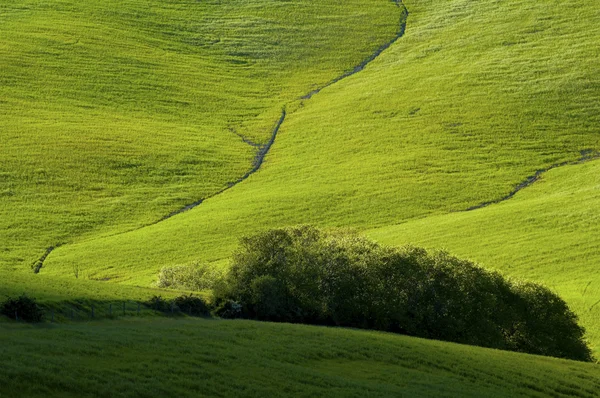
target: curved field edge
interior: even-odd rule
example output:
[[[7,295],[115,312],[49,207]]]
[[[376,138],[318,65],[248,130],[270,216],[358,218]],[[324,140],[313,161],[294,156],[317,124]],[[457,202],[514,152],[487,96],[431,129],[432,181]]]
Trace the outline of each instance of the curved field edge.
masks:
[[[425,340],[390,334],[342,329],[244,321],[164,320],[126,320],[52,326],[0,325],[0,338],[7,343],[0,346],[0,354],[4,360],[0,381],[0,394],[38,396],[258,396],[461,396],[467,397],[562,396],[594,397],[600,387],[600,368],[596,365]],[[33,377],[37,383],[25,382]]]
[[[42,3],[32,0],[21,0],[0,5],[0,30],[3,40],[0,50],[0,127],[3,150],[0,156],[0,267],[30,266],[49,247],[95,236],[107,236],[148,224],[188,204],[216,193],[250,169],[256,150],[241,138],[260,144],[266,142],[282,105],[358,64],[382,42],[396,34],[396,7],[387,0],[353,0],[343,3],[328,1],[275,2],[264,0],[231,3],[142,1],[138,0],[96,2],[67,0],[56,3]]]
[[[432,248],[443,248],[459,256],[466,257],[487,267],[499,270],[505,275],[539,282],[551,288],[567,301],[587,330],[589,339],[597,354],[600,349],[600,274],[597,267],[600,262],[600,216],[597,211],[600,206],[600,159],[585,163],[555,168],[545,173],[535,184],[519,192],[510,200],[473,211],[436,216],[368,231],[368,235],[381,243],[394,245],[411,244]]]
[[[201,199],[170,213],[159,220],[127,232],[134,232],[144,228],[154,226],[173,217],[191,210],[201,205],[205,200],[215,198],[244,181],[259,170],[274,143],[278,133],[286,119],[287,112],[285,103],[280,117],[273,127],[271,135],[268,141],[264,144],[255,143],[236,131],[232,129],[232,132],[239,136],[244,142],[256,148],[256,154],[251,167],[245,174],[236,180],[228,183],[226,187],[211,195],[207,198]],[[400,11],[398,23],[397,32],[391,40],[387,41],[378,47],[359,64],[351,69],[336,77],[333,80],[301,97],[302,100],[308,100],[325,89],[364,70],[369,64],[375,60],[386,50],[405,34],[408,15],[408,11],[402,1],[394,1],[394,3]],[[37,262],[36,273],[41,270],[47,257],[57,248],[53,246],[47,249],[47,250]],[[304,102],[300,102],[302,107]]]
[[[530,0],[512,2],[453,0],[445,3],[405,1],[410,13],[405,35],[359,73],[330,86],[307,101],[301,101],[290,110],[262,170],[243,183],[187,213],[133,233],[87,241],[59,248],[47,259],[47,273],[66,274],[72,264],[78,263],[93,275],[110,277],[136,284],[149,284],[161,266],[199,261],[225,264],[239,237],[267,228],[303,223],[370,229],[465,209],[505,196],[536,170],[581,158],[581,154],[600,147],[597,124],[600,113],[600,86],[593,84],[598,76],[592,48],[600,35],[594,21],[600,18],[598,9],[582,1],[558,14],[553,7]],[[586,19],[577,17],[585,10]]]

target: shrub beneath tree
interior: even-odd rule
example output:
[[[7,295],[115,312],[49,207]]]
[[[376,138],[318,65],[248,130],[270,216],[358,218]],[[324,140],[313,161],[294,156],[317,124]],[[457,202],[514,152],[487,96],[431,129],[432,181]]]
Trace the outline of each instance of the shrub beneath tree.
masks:
[[[206,316],[210,315],[210,307],[202,298],[191,294],[187,295],[184,294],[171,300],[164,299],[162,296],[154,296],[145,304],[150,308],[156,311],[168,313],[172,312],[183,313],[193,316]]]

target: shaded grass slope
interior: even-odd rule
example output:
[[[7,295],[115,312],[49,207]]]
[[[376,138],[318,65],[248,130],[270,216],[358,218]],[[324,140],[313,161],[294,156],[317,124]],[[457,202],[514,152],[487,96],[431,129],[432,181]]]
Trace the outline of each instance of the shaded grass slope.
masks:
[[[346,396],[417,397],[421,396],[502,397],[526,396],[531,397],[594,397],[600,388],[600,368],[590,364],[492,350],[381,333],[284,324],[274,324],[245,321],[164,320],[131,320],[40,326],[10,325],[0,324],[0,338],[7,343],[0,346],[3,370],[0,376],[0,396],[118,396],[122,397],[179,396]]]
[[[600,350],[600,273],[597,268],[600,263],[600,216],[597,210],[600,206],[600,159],[586,163],[556,168],[544,174],[541,180],[517,194],[510,200],[478,210],[431,217],[370,231],[369,235],[380,242],[390,244],[415,244],[427,247],[444,248],[457,255],[469,258],[486,266],[500,270],[505,275],[533,280],[545,284],[564,298],[579,316],[582,324],[587,328],[590,341],[597,354]]]
[[[224,264],[239,237],[264,228],[310,222],[322,226],[350,226],[367,229],[465,209],[504,197],[533,172],[557,163],[579,159],[583,154],[599,149],[600,77],[596,62],[596,43],[600,41],[600,11],[587,1],[575,1],[567,7],[557,0],[479,1],[454,0],[450,1],[405,1],[410,13],[405,35],[359,73],[330,86],[311,98],[288,105],[288,115],[262,170],[238,186],[204,203],[200,207],[159,224],[130,233],[85,241],[59,248],[47,259],[47,274],[62,274],[75,262],[97,276],[107,275],[134,284],[149,284],[160,267],[199,260]]]
[[[4,267],[27,267],[49,247],[97,234],[108,235],[149,224],[184,206],[215,193],[246,173],[252,166],[256,148],[246,142],[265,144],[285,103],[349,70],[396,33],[398,9],[388,0],[352,0],[343,2],[306,0],[297,2],[264,0],[208,1],[157,0],[57,1],[19,0],[0,4],[0,194],[0,265]]]

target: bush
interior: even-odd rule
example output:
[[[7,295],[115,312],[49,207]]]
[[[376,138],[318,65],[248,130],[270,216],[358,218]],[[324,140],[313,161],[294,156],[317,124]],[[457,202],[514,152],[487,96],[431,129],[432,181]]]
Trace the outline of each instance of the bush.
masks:
[[[147,306],[152,309],[156,311],[165,312],[170,309],[170,305],[168,301],[166,301],[162,296],[158,296],[154,295],[146,304]]]
[[[562,299],[545,288],[536,284],[510,282],[497,273],[488,271],[468,261],[459,259],[444,252],[431,253],[416,247],[386,248],[348,231],[325,232],[309,226],[276,229],[243,239],[234,255],[231,269],[222,282],[215,287],[216,314],[230,315],[232,303],[238,304],[239,316],[261,320],[334,325],[383,330],[423,337],[496,348],[582,360],[591,360],[591,352],[584,340],[584,330],[577,323],[577,318]]]
[[[154,296],[146,303],[148,307],[156,311],[165,312],[170,312],[174,311],[178,312],[182,312],[189,315],[198,316],[206,316],[210,314],[210,309],[206,302],[201,298],[190,294],[191,295],[185,295],[179,296],[170,301],[166,300],[160,296]]]
[[[241,304],[231,300],[224,300],[213,310],[213,314],[216,316],[227,319],[236,319],[242,317],[242,306]]]
[[[593,360],[590,350],[583,342],[585,330],[577,324],[577,317],[560,297],[545,287],[532,283],[518,283],[513,285],[515,303],[512,307],[515,311],[517,322],[513,323],[512,343],[515,350],[542,355],[557,356],[556,353],[565,352],[571,353],[572,357],[576,359]]]
[[[176,297],[173,301],[175,308],[184,313],[189,315],[198,316],[206,316],[210,314],[210,310],[208,306],[202,298],[191,295],[184,295]]]
[[[174,266],[168,267],[163,267],[159,273],[158,277],[157,286],[161,288],[167,288],[197,291],[213,288],[216,281],[222,277],[222,273],[219,270],[204,264],[196,264]]]
[[[10,318],[31,322],[40,322],[43,318],[43,311],[37,304],[35,299],[27,296],[24,294],[19,297],[14,299],[9,297],[0,307],[0,312]]]

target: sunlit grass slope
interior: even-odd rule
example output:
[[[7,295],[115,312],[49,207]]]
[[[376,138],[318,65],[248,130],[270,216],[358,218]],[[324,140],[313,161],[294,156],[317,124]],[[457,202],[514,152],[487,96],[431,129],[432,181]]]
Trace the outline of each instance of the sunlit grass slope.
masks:
[[[182,294],[182,292],[155,288],[124,285],[71,277],[72,278],[45,276],[41,278],[31,273],[24,273],[5,270],[0,270],[0,302],[4,302],[7,297],[16,297],[25,294],[36,299],[39,304],[45,307],[51,307],[55,305],[63,305],[67,303],[78,303],[91,301],[98,302],[130,301],[145,302],[155,295],[160,295],[166,297]]]
[[[234,396],[238,397],[291,396],[396,397],[400,396],[523,397],[571,396],[594,397],[600,388],[600,368],[595,365],[418,339],[389,334],[339,329],[242,321],[164,320],[122,321],[37,327],[10,325],[0,328],[0,353],[2,368],[0,375],[0,396],[109,396],[114,397],[195,396]]]
[[[600,216],[600,160],[587,163],[554,169],[543,175],[543,179],[517,194],[513,199],[475,211],[437,216],[371,231],[369,235],[382,243],[393,244],[414,244],[428,247],[445,248],[455,254],[472,259],[488,267],[497,269],[508,275],[541,282],[559,293],[579,316],[582,324],[587,328],[590,340],[597,353],[600,349]]]
[[[135,232],[61,247],[47,259],[46,274],[67,274],[72,264],[80,264],[91,276],[106,276],[135,283],[149,284],[161,266],[199,260],[225,263],[239,237],[270,226],[310,223],[326,226],[349,226],[365,229],[395,224],[412,219],[466,209],[477,204],[505,196],[529,175],[554,163],[578,159],[582,152],[600,150],[600,69],[596,68],[600,33],[600,9],[588,1],[569,2],[522,0],[514,1],[405,1],[410,13],[405,36],[361,72],[331,86],[309,100],[290,104],[287,118],[262,170],[250,179],[188,213]]]
[[[151,223],[179,208],[217,192],[250,169],[256,149],[242,141],[240,134],[257,143],[265,143],[285,104],[358,64],[383,42],[393,37],[397,30],[399,9],[388,0],[325,1],[321,0],[285,1],[259,0],[244,1],[122,0],[95,1],[91,0],[18,0],[0,3],[0,253],[0,266],[25,267],[41,256],[46,248],[96,234],[109,234]]]

